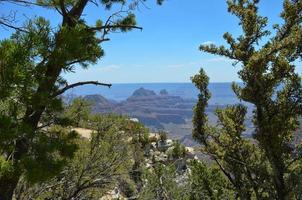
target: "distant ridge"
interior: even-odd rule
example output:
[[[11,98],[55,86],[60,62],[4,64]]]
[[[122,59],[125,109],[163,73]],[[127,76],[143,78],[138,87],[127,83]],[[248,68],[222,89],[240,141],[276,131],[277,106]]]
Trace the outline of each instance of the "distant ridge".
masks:
[[[147,126],[156,128],[157,129],[164,129],[163,124],[167,123],[180,124],[185,124],[187,120],[192,118],[192,111],[196,101],[190,100],[186,100],[178,96],[169,95],[167,91],[163,89],[161,89],[158,95],[153,90],[149,90],[142,87],[133,92],[133,93],[130,97],[123,101],[117,102],[113,102],[100,95],[88,95],[83,97],[93,103],[93,112],[100,113],[114,113],[126,115],[136,118]]]
[[[134,91],[134,92],[130,98],[133,97],[149,96],[153,96],[157,94],[154,92],[154,91],[146,89],[142,87],[138,89]]]
[[[69,93],[79,96],[82,96],[96,94],[102,95],[103,97],[117,101],[124,101],[128,98],[138,89],[143,88],[146,90],[151,90],[157,94],[161,94],[161,90],[165,90],[169,95],[174,96],[178,96],[184,99],[197,99],[198,91],[192,83],[146,83],[144,84],[140,83],[136,84],[113,84],[111,88],[101,87],[90,85],[85,86],[76,88],[69,91]],[[240,103],[231,88],[231,83],[210,83],[209,88],[212,94],[212,97],[209,102],[210,105],[222,105],[229,104]]]

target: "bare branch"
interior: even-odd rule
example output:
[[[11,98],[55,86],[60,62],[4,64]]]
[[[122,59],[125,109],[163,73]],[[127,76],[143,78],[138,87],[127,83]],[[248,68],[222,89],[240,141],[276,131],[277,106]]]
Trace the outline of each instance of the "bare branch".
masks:
[[[79,82],[72,84],[68,85],[65,87],[61,89],[52,95],[52,97],[55,97],[62,94],[68,90],[73,88],[76,87],[89,84],[101,86],[106,86],[110,88],[112,85],[113,84],[101,83],[97,81],[86,81],[84,82]]]
[[[110,39],[108,38],[104,38],[102,39],[98,39],[98,43],[107,42],[105,41],[110,41]]]
[[[105,29],[109,29],[124,28],[131,28],[143,30],[143,28],[138,26],[128,25],[105,25],[107,26],[93,27],[88,28],[88,30],[100,31]]]
[[[6,3],[4,2],[10,3],[21,6],[45,6],[47,7],[47,5],[35,2],[36,1],[24,0],[0,0],[0,3]]]
[[[15,30],[27,33],[30,33],[28,31],[21,27],[18,27],[10,24],[3,20],[0,20],[0,25],[11,29],[15,29]]]

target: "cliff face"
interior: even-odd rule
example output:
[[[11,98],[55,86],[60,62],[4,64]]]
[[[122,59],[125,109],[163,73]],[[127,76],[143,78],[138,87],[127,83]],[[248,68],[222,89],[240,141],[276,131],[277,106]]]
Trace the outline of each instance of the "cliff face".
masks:
[[[109,112],[128,115],[128,116],[137,118],[143,123],[148,126],[154,127],[158,129],[164,129],[163,124],[167,124],[171,123],[176,124],[184,124],[187,120],[192,118],[193,106],[195,105],[195,101],[191,100],[186,100],[178,96],[169,95],[167,91],[163,90],[158,94],[151,90],[148,90],[143,88],[139,88],[126,100],[118,103],[113,101],[108,100],[100,95],[93,95],[85,96],[85,98],[93,103],[93,111],[101,113],[109,113]]]
[[[87,95],[83,98],[86,100],[90,102],[91,102],[94,114],[95,113],[110,113],[114,111],[116,103],[115,101],[109,100],[104,97],[100,95]]]
[[[113,113],[126,115],[132,118],[137,118],[142,123],[153,130],[165,130],[171,138],[178,139],[187,146],[195,146],[198,144],[191,138],[192,126],[191,122],[193,114],[193,109],[196,103],[195,100],[184,99],[178,96],[171,95],[165,90],[161,90],[158,95],[154,91],[140,88],[138,90],[134,91],[132,95],[124,101],[120,102],[116,102],[108,99],[100,95],[90,95],[83,97],[93,103],[93,112],[98,113]],[[218,105],[209,105],[206,111],[209,115],[209,119],[210,123],[216,123],[217,118],[213,114]]]
[[[156,93],[154,91],[145,89],[141,87],[142,88],[140,88],[135,91],[134,92],[131,97],[143,97],[152,96],[156,96]]]

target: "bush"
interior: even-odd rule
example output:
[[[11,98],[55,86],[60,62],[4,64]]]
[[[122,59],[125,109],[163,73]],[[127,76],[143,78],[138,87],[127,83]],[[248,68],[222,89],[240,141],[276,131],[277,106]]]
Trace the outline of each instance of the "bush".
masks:
[[[160,137],[160,141],[164,142],[165,141],[167,140],[167,133],[163,131],[160,131],[159,133]]]

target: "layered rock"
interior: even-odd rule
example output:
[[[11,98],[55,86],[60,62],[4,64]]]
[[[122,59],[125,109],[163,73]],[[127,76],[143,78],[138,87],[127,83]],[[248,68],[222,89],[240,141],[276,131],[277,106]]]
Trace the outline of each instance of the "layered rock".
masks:
[[[108,100],[100,95],[91,95],[84,97],[93,103],[93,112],[106,113],[110,112],[127,115],[136,118],[141,122],[147,126],[154,127],[158,129],[162,129],[164,128],[163,124],[167,124],[171,123],[176,124],[184,124],[186,121],[186,119],[191,119],[193,107],[195,103],[193,100],[185,100],[179,96],[175,96],[169,95],[166,90],[161,90],[159,94],[157,94],[153,91],[142,88],[139,88],[126,100],[118,103],[113,101]]]

